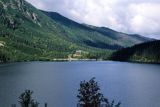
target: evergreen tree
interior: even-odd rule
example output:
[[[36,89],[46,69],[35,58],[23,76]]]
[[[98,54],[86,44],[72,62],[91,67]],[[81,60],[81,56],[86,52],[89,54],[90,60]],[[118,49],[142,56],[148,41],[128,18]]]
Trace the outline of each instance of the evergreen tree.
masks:
[[[25,90],[25,92],[21,94],[19,98],[19,102],[21,105],[21,107],[38,107],[38,103],[39,104],[36,100],[35,102],[34,99],[32,97],[33,91],[29,90]]]
[[[120,103],[119,103],[115,105],[114,101],[113,100],[111,104],[110,104],[107,98],[106,99],[100,91],[100,86],[99,88],[97,81],[96,83],[95,78],[93,78],[87,82],[85,81],[81,81],[80,85],[79,94],[77,96],[79,100],[79,104],[83,107],[100,107],[103,103],[105,106],[106,107],[120,107]]]

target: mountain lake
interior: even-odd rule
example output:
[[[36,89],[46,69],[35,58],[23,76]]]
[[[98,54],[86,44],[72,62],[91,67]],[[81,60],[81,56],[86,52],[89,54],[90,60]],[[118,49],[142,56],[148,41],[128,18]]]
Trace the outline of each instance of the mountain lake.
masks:
[[[80,81],[89,80],[93,77],[95,77],[101,89],[101,91],[110,101],[115,100],[115,102],[122,102],[121,107],[160,107],[160,65],[156,64],[143,64],[123,62],[103,61],[74,61],[70,62],[24,62],[4,64],[0,64],[0,107],[11,107],[11,104],[15,104],[19,107],[18,101],[20,100],[18,98],[24,90],[29,89],[34,91],[33,96],[40,104],[39,107],[44,107],[44,103],[47,101],[48,107],[76,107],[78,101],[77,97]]]

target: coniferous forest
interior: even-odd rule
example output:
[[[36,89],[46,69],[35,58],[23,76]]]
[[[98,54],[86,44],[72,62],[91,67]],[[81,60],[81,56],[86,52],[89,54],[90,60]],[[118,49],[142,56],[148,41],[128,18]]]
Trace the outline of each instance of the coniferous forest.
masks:
[[[146,38],[139,35],[131,35],[115,31],[111,29],[103,27],[98,27],[85,24],[80,24],[65,17],[57,13],[53,12],[47,12],[41,11],[37,9],[27,2],[23,0],[0,0],[0,62],[28,61],[37,60],[48,60],[52,61],[55,59],[66,59],[66,60],[75,54],[79,50],[84,51],[80,58],[83,59],[108,59],[108,57],[113,51],[139,43],[141,43],[151,40],[148,38]]]
[[[141,44],[133,46],[134,47],[125,48],[114,53],[112,55],[110,59],[112,60],[119,61],[129,61],[138,62],[153,63],[160,63],[160,41],[158,40],[156,41],[154,41]]]

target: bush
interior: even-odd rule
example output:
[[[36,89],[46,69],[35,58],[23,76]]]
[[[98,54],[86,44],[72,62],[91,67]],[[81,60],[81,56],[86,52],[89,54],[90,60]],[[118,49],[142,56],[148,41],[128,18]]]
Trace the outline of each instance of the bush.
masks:
[[[121,102],[120,104],[120,102],[116,104],[115,104],[114,100],[110,103],[107,98],[106,99],[100,91],[100,86],[99,88],[97,81],[96,83],[95,78],[93,78],[87,82],[85,81],[81,81],[80,85],[79,94],[77,96],[79,100],[79,105],[82,107],[99,107],[103,105],[106,107],[120,107]]]
[[[32,100],[32,97],[33,91],[29,90],[24,90],[26,91],[22,93],[19,98],[19,102],[21,105],[21,107],[38,107],[38,103],[39,104],[36,100],[35,102],[33,98]]]

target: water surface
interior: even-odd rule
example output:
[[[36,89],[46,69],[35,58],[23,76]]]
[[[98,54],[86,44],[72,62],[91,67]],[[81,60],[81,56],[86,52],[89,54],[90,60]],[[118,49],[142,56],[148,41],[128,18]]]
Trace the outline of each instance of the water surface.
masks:
[[[34,91],[34,98],[37,99],[40,104],[40,107],[44,107],[44,103],[47,102],[49,107],[76,107],[77,100],[76,96],[78,93],[79,84],[81,80],[88,80],[93,77],[96,77],[96,79],[99,83],[102,92],[105,96],[111,100],[114,99],[116,102],[121,101],[122,103],[121,107],[160,107],[160,65],[148,64],[139,64],[119,62],[101,61],[95,62],[97,61],[82,61],[78,62],[26,62],[18,63],[4,64],[0,65],[0,107],[10,107],[11,105],[16,103],[18,106],[18,98],[20,94],[26,89],[30,89]]]

